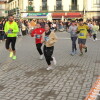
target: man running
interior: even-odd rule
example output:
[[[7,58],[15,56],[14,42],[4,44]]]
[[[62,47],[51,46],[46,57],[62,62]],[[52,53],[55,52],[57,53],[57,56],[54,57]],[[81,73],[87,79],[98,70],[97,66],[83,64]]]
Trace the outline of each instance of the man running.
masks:
[[[78,36],[78,41],[80,52],[80,56],[84,55],[83,54],[82,48],[83,49],[84,47],[86,53],[87,51],[87,47],[85,46],[87,37],[88,35],[88,31],[89,27],[83,23],[83,19],[79,19],[79,25],[77,30]]]
[[[36,46],[38,51],[40,55],[40,59],[43,59],[43,51],[41,49],[42,44],[41,41],[42,35],[45,31],[45,29],[43,27],[42,29],[40,23],[37,23],[36,25],[36,29],[34,29],[31,33],[31,37],[35,37]]]
[[[7,21],[5,25],[4,30],[7,36],[6,45],[6,49],[10,52],[10,56],[8,57],[10,57],[14,60],[16,60],[16,52],[15,47],[17,35],[19,31],[18,25],[17,24],[14,20],[14,18],[15,17],[11,16],[9,17],[9,21]],[[11,43],[11,48],[9,47],[10,45]]]

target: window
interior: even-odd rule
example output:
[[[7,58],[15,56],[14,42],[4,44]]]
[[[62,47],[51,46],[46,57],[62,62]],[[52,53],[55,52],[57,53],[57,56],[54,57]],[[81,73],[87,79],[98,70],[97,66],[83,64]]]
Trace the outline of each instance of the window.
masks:
[[[47,10],[47,0],[42,0],[42,10]]]
[[[100,5],[100,0],[93,0],[94,4],[96,5]]]
[[[72,5],[77,5],[77,0],[72,0]]]
[[[62,10],[62,0],[56,0],[56,10]]]
[[[56,0],[56,5],[57,7],[61,7],[62,5],[62,0]]]
[[[34,1],[32,0],[27,0],[30,1]]]
[[[47,0],[42,0],[42,6],[45,7],[47,6]]]
[[[69,8],[71,10],[78,10],[77,0],[71,0],[71,4]]]

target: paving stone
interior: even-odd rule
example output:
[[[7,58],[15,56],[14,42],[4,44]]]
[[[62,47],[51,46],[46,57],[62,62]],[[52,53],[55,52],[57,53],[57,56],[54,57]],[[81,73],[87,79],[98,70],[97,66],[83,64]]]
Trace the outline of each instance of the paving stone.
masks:
[[[56,44],[55,45],[54,55],[57,61],[57,65],[56,66],[55,65],[53,70],[49,71],[46,70],[47,66],[47,64],[45,60],[45,57],[43,60],[39,60],[39,55],[36,49],[35,43],[34,42],[34,38],[32,38],[28,36],[21,37],[17,39],[16,49],[17,51],[17,60],[13,61],[10,57],[9,59],[9,54],[4,47],[5,43],[4,42],[0,43],[0,94],[0,100],[84,100],[84,99],[90,90],[93,84],[96,80],[97,78],[100,74],[100,40],[94,42],[92,40],[88,39],[87,40],[88,52],[86,53],[81,57],[79,55],[79,49],[78,49],[78,53],[74,56],[72,56],[69,54],[71,50],[71,40],[67,38],[71,37],[69,36],[68,32],[57,32],[58,40]],[[100,34],[97,34],[97,38],[99,38],[100,39]],[[77,43],[77,48],[79,47]]]

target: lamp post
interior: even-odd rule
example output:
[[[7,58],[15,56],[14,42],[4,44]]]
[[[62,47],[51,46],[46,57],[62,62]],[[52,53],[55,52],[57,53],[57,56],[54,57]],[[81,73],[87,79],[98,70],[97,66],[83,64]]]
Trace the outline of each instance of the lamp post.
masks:
[[[83,0],[83,20],[86,21],[86,0]]]

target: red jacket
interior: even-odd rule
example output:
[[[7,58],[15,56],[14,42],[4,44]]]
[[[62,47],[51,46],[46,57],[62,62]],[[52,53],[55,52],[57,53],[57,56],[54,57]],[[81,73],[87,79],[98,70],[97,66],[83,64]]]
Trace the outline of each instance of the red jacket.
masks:
[[[45,29],[41,28],[38,28],[34,29],[31,33],[31,37],[35,37],[36,44],[41,43],[42,34],[45,32]]]

